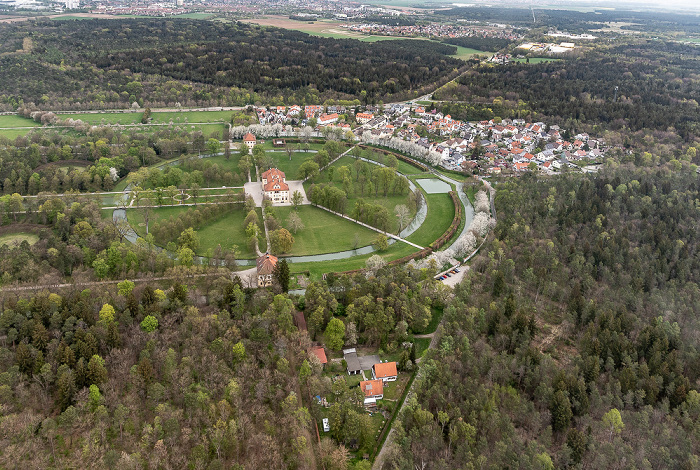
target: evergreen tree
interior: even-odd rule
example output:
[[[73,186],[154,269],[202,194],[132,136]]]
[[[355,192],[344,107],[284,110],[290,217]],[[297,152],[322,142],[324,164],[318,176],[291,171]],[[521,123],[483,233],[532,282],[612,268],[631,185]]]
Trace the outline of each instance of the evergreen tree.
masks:
[[[273,273],[274,278],[281,288],[283,292],[287,293],[289,289],[290,275],[290,270],[287,261],[284,259],[278,261]]]

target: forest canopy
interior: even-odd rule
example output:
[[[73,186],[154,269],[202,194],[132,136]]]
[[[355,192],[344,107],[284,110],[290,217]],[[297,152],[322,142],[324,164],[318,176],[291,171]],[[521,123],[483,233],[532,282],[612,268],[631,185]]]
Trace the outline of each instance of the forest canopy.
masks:
[[[362,99],[372,101],[407,96],[425,86],[444,80],[465,63],[448,56],[457,50],[454,46],[425,41],[384,41],[370,44],[351,39],[318,38],[302,32],[235,23],[227,24],[186,20],[132,19],[107,20],[57,21],[2,25],[0,30],[6,39],[0,47],[0,100],[9,110],[29,101],[39,106],[77,108],[88,103],[94,108],[127,107],[134,102],[141,104],[195,104],[244,105],[262,101],[287,101],[291,104],[315,104],[328,99]]]

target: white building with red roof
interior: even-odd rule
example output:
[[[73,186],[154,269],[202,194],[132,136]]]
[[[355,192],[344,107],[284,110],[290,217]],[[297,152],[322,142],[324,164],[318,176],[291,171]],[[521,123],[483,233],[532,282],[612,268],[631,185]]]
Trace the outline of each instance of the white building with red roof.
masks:
[[[252,151],[252,148],[256,145],[257,141],[255,137],[252,133],[249,132],[244,135],[243,140],[244,144],[248,147],[249,151]]]
[[[396,381],[398,375],[397,370],[397,366],[396,362],[388,362],[386,363],[378,363],[373,365],[372,370],[372,375],[373,379],[377,380],[381,380],[385,382],[392,381]]]
[[[332,124],[338,121],[339,117],[340,116],[336,113],[331,113],[333,114],[322,114],[318,117],[317,122],[318,125],[327,125]]]
[[[262,174],[262,180],[263,192],[265,196],[272,200],[273,203],[286,203],[290,202],[289,186],[286,182],[285,173],[273,167]]]

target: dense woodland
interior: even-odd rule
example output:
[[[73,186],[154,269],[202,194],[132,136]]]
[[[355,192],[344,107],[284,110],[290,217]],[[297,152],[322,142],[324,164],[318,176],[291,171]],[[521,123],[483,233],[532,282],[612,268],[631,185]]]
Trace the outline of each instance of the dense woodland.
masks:
[[[4,40],[0,45],[0,52],[6,53],[0,59],[0,100],[8,110],[25,103],[33,103],[48,109],[71,109],[115,107],[128,107],[134,102],[151,106],[200,105],[245,105],[263,101],[267,104],[317,104],[327,99],[360,99],[373,102],[390,98],[411,97],[414,91],[444,79],[465,62],[446,56],[455,52],[454,46],[425,41],[384,41],[370,44],[351,39],[343,40],[316,37],[296,31],[258,27],[244,24],[183,20],[120,19],[116,20],[58,21],[6,24],[0,27]]]
[[[424,375],[403,415],[391,463],[398,468],[696,468],[700,410],[698,340],[700,253],[697,176],[688,172],[620,167],[594,177],[568,176],[544,179],[528,176],[501,184],[495,200],[499,218],[494,237],[472,265],[473,274],[455,289],[455,296],[446,307],[441,339],[431,358],[420,363]]]
[[[167,171],[142,169],[132,179],[143,187],[189,186],[195,183],[202,185],[212,183],[241,184],[245,174],[226,171],[219,166],[199,159],[195,160],[190,156],[209,151],[208,140],[200,131],[194,131],[185,125],[172,125],[155,130],[131,129],[96,125],[83,135],[65,130],[43,130],[10,140],[0,137],[0,186],[3,194],[35,195],[41,192],[54,192],[61,193],[71,191],[89,192],[96,191],[112,191],[115,181],[144,166],[148,166],[163,160],[181,157],[181,168],[171,168]],[[113,167],[116,173],[109,173]],[[222,136],[213,134],[218,139]]]
[[[85,467],[96,468],[286,468],[369,469],[365,461],[351,467],[348,450],[368,452],[376,441],[357,389],[321,374],[320,362],[306,352],[312,338],[326,342],[328,349],[337,350],[344,344],[373,346],[400,355],[401,370],[411,370],[417,355],[407,342],[409,332],[422,330],[429,324],[435,309],[444,307],[449,291],[420,270],[384,269],[381,276],[333,277],[326,283],[310,283],[304,296],[291,298],[265,289],[243,289],[239,280],[224,273],[198,284],[187,269],[171,271],[175,279],[164,285],[125,282],[91,289],[18,295],[5,293],[0,308],[0,419],[1,465],[16,461],[33,468]],[[320,406],[310,398],[317,394],[335,397],[328,411],[334,431],[318,444],[312,419],[319,420]],[[304,311],[310,332],[299,331],[291,319],[295,309]]]
[[[594,51],[582,58],[550,63],[533,64],[483,65],[475,68],[459,79],[459,86],[444,89],[434,95],[434,99],[453,99],[469,102],[463,105],[451,105],[448,111],[461,119],[479,119],[483,107],[494,107],[493,112],[500,117],[532,117],[558,123],[571,122],[575,130],[577,123],[600,124],[602,129],[635,131],[646,128],[676,131],[683,140],[691,140],[698,135],[698,104],[700,97],[697,79],[700,68],[700,57],[695,46],[655,41],[644,41],[636,43],[619,45]]]

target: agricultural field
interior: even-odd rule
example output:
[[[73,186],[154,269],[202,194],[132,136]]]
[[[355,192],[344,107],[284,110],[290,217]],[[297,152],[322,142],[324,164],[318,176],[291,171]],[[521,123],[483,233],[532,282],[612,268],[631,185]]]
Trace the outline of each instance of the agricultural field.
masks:
[[[355,223],[339,217],[311,205],[298,207],[298,214],[306,228],[300,230],[295,234],[287,221],[289,214],[295,210],[289,206],[275,207],[276,217],[282,226],[288,229],[294,237],[295,241],[291,252],[284,254],[295,256],[328,253],[350,250],[371,244],[376,237],[377,233]]]
[[[30,127],[39,127],[42,125],[31,119],[28,119],[18,115],[2,115],[0,118],[0,128],[7,128]]]
[[[344,28],[344,23],[333,21],[323,21],[307,22],[294,20],[281,16],[270,16],[263,18],[241,20],[247,23],[252,23],[264,26],[271,26],[280,28],[300,31],[314,36],[339,39],[356,39],[360,41],[369,43],[388,40],[406,39],[425,40],[429,40],[422,38],[409,38],[393,36],[369,35],[364,34]],[[482,55],[491,53],[458,46],[453,46],[457,48],[457,52],[449,57],[466,60],[477,54]]]
[[[234,111],[178,111],[158,112],[154,111],[151,115],[151,123],[156,124],[160,124],[172,122],[176,124],[191,123],[206,123],[229,122]],[[124,112],[106,112],[58,114],[59,119],[68,119],[66,118],[78,119],[91,124],[139,124],[143,114],[143,110],[133,112],[129,110]]]

